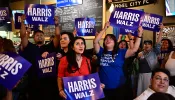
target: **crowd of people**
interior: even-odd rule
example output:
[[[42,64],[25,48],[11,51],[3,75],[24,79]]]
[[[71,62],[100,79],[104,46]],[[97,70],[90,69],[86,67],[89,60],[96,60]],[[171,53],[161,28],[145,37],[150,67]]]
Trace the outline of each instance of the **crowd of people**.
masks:
[[[159,35],[157,40],[155,46],[151,40],[145,40],[143,43],[143,48],[140,48],[141,42],[143,35],[143,29],[140,25],[137,31],[138,31],[138,36],[133,37],[131,33],[128,33],[129,40],[129,44],[124,40],[120,40],[119,43],[115,35],[107,33],[103,41],[103,48],[100,44],[100,41],[105,32],[110,26],[110,22],[106,22],[104,27],[98,34],[97,32],[93,42],[94,48],[90,49],[86,49],[86,43],[84,37],[76,37],[76,30],[73,32],[61,32],[59,25],[59,21],[58,17],[55,17],[55,36],[53,36],[49,44],[44,44],[44,32],[40,30],[36,30],[33,37],[34,43],[29,42],[28,38],[28,34],[26,30],[24,22],[25,18],[25,14],[21,18],[22,20],[20,33],[21,43],[18,51],[16,51],[11,40],[3,38],[0,38],[0,53],[9,52],[13,52],[17,53],[24,58],[29,61],[32,65],[29,69],[24,75],[22,79],[16,85],[13,90],[9,90],[4,87],[0,84],[0,99],[3,100],[63,100],[67,98],[67,95],[65,94],[63,82],[63,77],[68,77],[86,75],[96,72],[98,72],[101,83],[105,96],[106,97],[100,100],[148,100],[152,100],[158,97],[165,95],[172,99],[164,99],[167,100],[174,100],[175,96],[175,69],[173,60],[175,59],[175,53],[173,50],[173,45],[169,39],[162,39],[163,29],[163,24],[160,24],[159,29],[160,27]],[[56,52],[57,62],[56,60],[57,68],[57,76],[50,77],[46,77],[42,78],[37,76],[36,60],[38,56],[45,58],[52,52]],[[133,75],[133,71],[135,72]]]

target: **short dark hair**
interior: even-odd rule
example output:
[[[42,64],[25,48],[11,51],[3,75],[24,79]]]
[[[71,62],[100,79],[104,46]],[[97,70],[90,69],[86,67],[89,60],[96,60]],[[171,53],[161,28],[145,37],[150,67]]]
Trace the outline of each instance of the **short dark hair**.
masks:
[[[159,92],[155,92],[157,93],[153,93],[147,100],[175,100],[175,99],[171,94]]]
[[[59,33],[61,34],[62,37],[62,35],[67,34],[71,42],[72,41],[74,40],[74,36],[73,33],[64,31],[64,32]]]
[[[144,40],[144,44],[148,43],[152,45],[152,41],[150,40]]]
[[[44,32],[40,30],[35,30],[33,36],[35,36],[35,34],[39,32],[40,33],[44,34]]]
[[[170,80],[170,73],[167,69],[161,68],[157,68],[152,71],[152,76],[151,77],[152,79],[157,72],[161,72],[167,75]]]

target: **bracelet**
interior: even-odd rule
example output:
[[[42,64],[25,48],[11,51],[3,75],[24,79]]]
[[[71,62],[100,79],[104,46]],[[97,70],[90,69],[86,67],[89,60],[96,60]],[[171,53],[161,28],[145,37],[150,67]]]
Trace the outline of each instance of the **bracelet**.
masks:
[[[142,38],[142,35],[141,37],[137,36],[138,38]]]
[[[135,40],[131,38],[131,39],[128,40]]]

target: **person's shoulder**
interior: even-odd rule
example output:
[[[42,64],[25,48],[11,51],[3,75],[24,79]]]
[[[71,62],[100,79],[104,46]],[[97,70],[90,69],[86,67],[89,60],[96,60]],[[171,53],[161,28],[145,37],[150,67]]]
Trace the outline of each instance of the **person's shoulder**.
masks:
[[[67,57],[65,56],[60,59],[60,60],[67,61]]]
[[[133,100],[147,100],[147,99],[150,95],[154,93],[155,92],[151,89],[149,88],[147,89],[140,95]]]
[[[175,87],[172,85],[168,87],[168,91],[172,93],[172,92],[175,93]]]

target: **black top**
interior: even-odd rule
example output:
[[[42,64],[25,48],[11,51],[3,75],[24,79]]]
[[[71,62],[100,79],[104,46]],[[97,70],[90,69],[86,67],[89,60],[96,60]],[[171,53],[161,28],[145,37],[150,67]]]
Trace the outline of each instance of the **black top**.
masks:
[[[140,59],[139,62],[139,73],[150,73],[151,72],[151,68],[150,68],[146,59],[144,58],[142,59]]]
[[[45,78],[39,78],[37,72],[38,68],[36,66],[36,59],[37,57],[42,55],[43,52],[48,51],[54,51],[57,49],[54,46],[53,42],[49,43],[50,44],[40,46],[40,47],[35,44],[33,44],[30,42],[28,42],[28,44],[20,54],[27,60],[31,63],[32,63],[32,65],[27,72],[28,78],[28,85],[27,87],[29,91],[29,98],[32,100],[36,99],[37,98],[39,100],[39,99],[44,100],[57,100],[58,94],[57,82],[56,77],[58,76],[52,77],[47,77],[49,78],[43,77]]]

